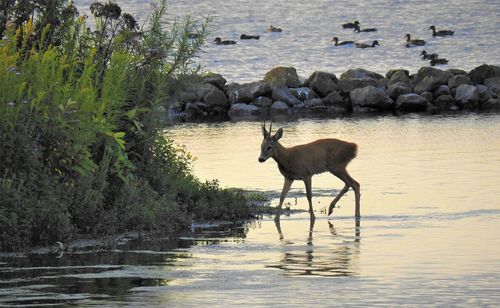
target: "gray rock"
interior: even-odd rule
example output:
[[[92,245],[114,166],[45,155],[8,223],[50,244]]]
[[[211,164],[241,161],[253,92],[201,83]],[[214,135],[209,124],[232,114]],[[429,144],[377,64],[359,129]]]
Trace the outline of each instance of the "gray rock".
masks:
[[[297,98],[294,96],[289,88],[281,86],[282,87],[275,87],[272,94],[272,100],[275,101],[280,101],[285,103],[290,107],[302,107],[303,105],[302,101]]]
[[[404,94],[399,96],[396,101],[395,104],[396,109],[400,110],[401,111],[424,111],[427,109],[428,105],[428,101],[424,98],[417,94],[412,93],[408,94]]]
[[[493,77],[500,77],[500,67],[498,66],[483,64],[471,70],[468,75],[471,80],[475,83],[483,84],[481,83],[483,83],[485,79]]]
[[[446,85],[440,85],[434,92],[434,97],[438,97],[442,95],[451,95],[451,93],[450,88]]]
[[[369,86],[379,86],[379,84],[377,80],[372,78],[354,78],[346,79],[346,78],[340,80],[338,85],[341,92],[345,93],[349,93],[355,89],[362,88]]]
[[[231,117],[240,117],[253,116],[258,115],[262,113],[262,109],[254,105],[241,103],[237,103],[232,105],[227,114]]]
[[[304,103],[305,107],[309,109],[312,109],[320,106],[322,107],[326,107],[320,98],[313,98],[315,99],[305,100]]]
[[[264,81],[268,82],[273,88],[277,86],[283,86],[291,88],[296,88],[300,87],[300,81],[295,68],[291,67],[276,67],[270,71],[265,74]]]
[[[208,73],[203,77],[203,81],[206,83],[207,83],[211,84],[215,86],[219,89],[223,91],[224,91],[224,88],[227,81],[226,80],[222,75],[214,73]]]
[[[448,87],[452,89],[456,88],[461,85],[463,84],[467,84],[472,85],[472,81],[471,80],[468,76],[464,75],[455,75],[448,80]]]
[[[433,94],[430,92],[424,92],[419,95],[421,96],[427,100],[428,102],[432,102],[434,98]]]
[[[440,86],[444,84],[442,79],[439,77],[432,76],[429,76],[425,77],[417,83],[414,89],[414,93],[420,94],[424,92],[432,92],[436,90]]]
[[[455,97],[461,108],[470,109],[478,106],[479,104],[479,92],[476,87],[472,85],[463,84],[458,87],[457,86]]]
[[[402,82],[398,82],[390,84],[389,85],[387,91],[389,96],[393,99],[395,99],[399,96],[405,94],[411,93],[412,92],[411,87],[410,87],[406,84]]]
[[[209,109],[207,105],[201,102],[191,102],[186,104],[184,112],[189,116],[192,117],[204,117],[208,115],[209,114],[208,109]]]
[[[481,105],[481,110],[490,111],[500,111],[500,99],[496,98],[491,98],[486,102]]]
[[[331,93],[324,98],[323,97],[323,102],[325,106],[333,107],[337,110],[342,111],[348,111],[352,110],[352,104],[350,100],[351,99],[345,98],[341,95],[339,91],[337,91]]]
[[[495,96],[500,97],[500,77],[489,77],[491,78],[486,78],[484,81],[484,85],[490,89],[490,90]]]
[[[482,85],[479,84],[475,86],[478,91],[479,97],[479,102],[482,104],[486,102],[490,99],[493,98],[493,95],[489,88],[483,85]]]
[[[270,96],[272,92],[270,85],[266,82],[260,81],[256,82],[241,84],[233,83],[228,85],[226,90],[231,104],[236,103],[249,103],[253,101],[260,96]]]
[[[467,72],[465,70],[457,69],[451,68],[453,69],[447,69],[444,71],[451,73],[453,75],[467,75]]]
[[[311,88],[307,87],[301,87],[299,88],[291,88],[290,90],[293,95],[302,101],[311,99],[319,97],[317,95]]]
[[[226,109],[230,108],[229,107],[229,103],[227,98],[225,94],[221,90],[214,86],[214,87],[207,90],[202,100],[209,108],[220,107]]]
[[[397,74],[402,74],[408,76],[409,76],[409,72],[408,70],[400,69],[390,69],[386,74],[386,78],[390,80],[393,76],[394,74],[399,73]]]
[[[440,110],[445,111],[451,111],[458,110],[458,107],[455,99],[450,95],[443,95],[438,97],[431,103],[435,106]]]
[[[367,109],[385,110],[390,109],[393,105],[393,100],[389,97],[385,88],[372,86],[367,86],[367,87],[355,89],[350,92],[350,98],[352,102],[354,109],[358,111],[364,111],[366,107]]]
[[[272,104],[272,100],[270,98],[262,96],[258,96],[251,104],[264,109],[265,110],[269,109]]]
[[[409,72],[406,70],[397,70],[392,73],[388,83],[389,86],[396,83],[402,83],[406,85],[407,87],[411,88],[412,86],[412,82],[409,76]]]
[[[304,84],[308,86],[314,90],[320,97],[324,97],[330,93],[338,90],[337,79],[335,75],[330,73],[317,71],[312,74]]]
[[[364,79],[369,78],[382,81],[380,84],[384,84],[383,80],[387,80],[383,75],[360,68],[355,68],[357,69],[351,69],[345,72],[340,76],[340,80],[351,79]]]
[[[276,101],[271,105],[270,109],[270,113],[273,114],[287,113],[290,111],[290,107],[285,103],[281,101]]]
[[[417,85],[421,82],[426,78],[430,77],[434,77],[432,79],[437,83],[439,83],[439,85],[448,83],[448,79],[452,77],[453,76],[451,72],[441,70],[433,67],[421,67],[413,77],[413,85]]]

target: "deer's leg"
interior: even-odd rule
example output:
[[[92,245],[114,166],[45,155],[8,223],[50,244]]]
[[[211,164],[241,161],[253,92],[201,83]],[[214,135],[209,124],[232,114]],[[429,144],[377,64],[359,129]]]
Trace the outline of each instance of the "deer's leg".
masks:
[[[354,190],[355,194],[355,217],[358,218],[360,217],[360,184],[352,178],[344,168],[343,169],[331,170],[331,173],[338,177],[340,179],[346,184],[339,194],[335,198],[330,205],[328,215],[330,215],[335,205],[343,195],[347,192],[350,186]]]
[[[278,209],[282,210],[281,209],[286,196],[289,191],[292,184],[294,180],[285,178],[285,180],[281,194],[280,199],[279,206],[278,204]]]
[[[309,204],[309,210],[311,218],[311,219],[314,218],[314,215],[312,203],[312,196],[311,181],[311,177],[307,177],[309,178],[304,179],[304,183],[305,183],[307,199]]]

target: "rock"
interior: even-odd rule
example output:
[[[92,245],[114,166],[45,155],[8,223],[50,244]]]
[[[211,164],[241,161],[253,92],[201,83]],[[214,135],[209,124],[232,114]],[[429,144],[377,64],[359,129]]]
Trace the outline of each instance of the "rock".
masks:
[[[421,67],[413,77],[413,84],[417,86],[418,84],[428,77],[433,77],[433,79],[435,83],[439,83],[439,85],[448,83],[448,79],[452,77],[452,73],[445,71],[432,67]]]
[[[340,79],[338,84],[340,89],[343,93],[348,93],[355,89],[362,88],[369,86],[387,86],[387,80],[384,76],[374,72],[369,71],[359,68],[356,69],[352,69],[345,72],[340,76]]]
[[[372,86],[367,86],[367,87],[355,89],[350,92],[350,98],[352,102],[354,109],[358,111],[363,111],[367,109],[385,110],[390,109],[393,105],[393,101],[388,95],[385,88]]]
[[[479,96],[479,100],[480,104],[486,103],[489,99],[493,98],[493,95],[489,88],[483,85],[478,84],[478,85],[475,86],[478,91]]]
[[[448,87],[451,89],[457,88],[459,86],[463,84],[467,84],[472,85],[472,81],[471,80],[468,76],[464,75],[455,75],[448,80]]]
[[[335,75],[330,73],[317,71],[312,74],[304,84],[308,86],[314,90],[320,97],[324,97],[333,92],[338,90],[337,79]]]
[[[272,114],[276,114],[287,113],[290,111],[290,107],[285,103],[281,101],[276,101],[271,105],[270,109],[270,113]]]
[[[479,92],[476,87],[472,85],[463,84],[458,87],[457,86],[455,97],[461,108],[470,109],[478,106],[479,104]]]
[[[227,110],[229,106],[228,100],[225,94],[218,88],[214,86],[214,87],[207,90],[202,100],[209,108],[219,107],[223,108]]]
[[[411,87],[402,82],[395,82],[397,83],[390,84],[388,87],[387,92],[388,90],[388,94],[391,98],[395,99],[399,96],[405,94],[411,93]]]
[[[310,100],[305,100],[304,103],[305,107],[309,109],[313,109],[320,106],[322,107],[326,107],[320,98],[315,98]]]
[[[224,91],[224,88],[227,81],[226,80],[222,75],[214,73],[208,73],[203,77],[203,81],[206,83],[207,83],[211,84],[215,86],[219,89],[223,91]]]
[[[260,81],[256,82],[241,84],[233,83],[228,85],[226,89],[229,99],[230,104],[237,103],[249,103],[253,101],[260,96],[270,96],[272,92],[270,85],[266,82]]]
[[[386,78],[390,80],[395,73],[402,74],[408,76],[409,76],[409,72],[408,70],[400,69],[390,69],[386,74]]]
[[[438,97],[431,103],[435,106],[440,110],[445,111],[451,111],[458,110],[458,105],[457,107],[456,100],[450,95],[442,95]]]
[[[484,81],[484,86],[488,87],[491,92],[498,97],[500,97],[500,77],[489,77],[491,78],[486,78]]]
[[[349,93],[355,89],[362,88],[369,86],[379,86],[379,85],[378,81],[372,78],[367,78],[363,79],[357,78],[354,78],[350,79],[341,79],[338,84],[339,88],[342,93]]]
[[[434,97],[438,97],[442,95],[451,95],[451,93],[450,88],[446,85],[441,85],[434,91],[433,95]]]
[[[301,87],[299,88],[291,88],[290,90],[293,95],[302,101],[311,99],[316,98],[318,97],[316,93],[310,88],[306,87]]]
[[[241,103],[236,103],[231,106],[231,107],[228,112],[229,117],[242,117],[253,116],[258,115],[262,113],[262,109],[254,105]]]
[[[451,68],[453,69],[447,69],[444,71],[451,73],[453,76],[458,75],[467,75],[467,72],[465,70],[457,69]]]
[[[390,74],[391,78],[390,76],[388,83],[389,86],[396,83],[402,83],[408,87],[411,88],[412,86],[412,82],[409,76],[409,72],[406,70],[396,70]]]
[[[496,98],[491,98],[486,102],[481,105],[481,110],[490,111],[500,111],[500,99]]]
[[[323,99],[323,104],[330,107],[334,107],[335,110],[344,112],[352,110],[352,104],[350,100],[351,99],[345,98],[341,95],[339,91],[336,91],[331,93],[324,98]]]
[[[426,99],[419,95],[417,94],[412,93],[408,94],[404,94],[399,96],[396,101],[395,104],[396,109],[400,110],[401,111],[424,111],[428,108],[428,103]]]
[[[444,84],[441,78],[432,76],[428,76],[424,78],[415,86],[414,91],[415,93],[420,94],[424,92],[432,92],[436,90],[440,86]]]
[[[302,107],[303,105],[302,101],[295,97],[292,93],[290,89],[282,86],[283,87],[275,87],[272,94],[272,100],[275,101],[280,101],[286,103],[288,106],[293,107]]]
[[[284,86],[290,88],[296,88],[300,87],[300,81],[295,68],[291,67],[276,67],[270,71],[265,74],[264,81],[270,84],[273,88],[277,86]]]
[[[269,109],[272,104],[272,100],[271,99],[267,97],[259,96],[251,104],[264,109],[265,110]]]
[[[208,106],[205,104],[201,102],[191,102],[186,104],[184,112],[189,116],[192,117],[206,117],[208,114]]]
[[[424,92],[419,95],[421,96],[427,100],[428,102],[432,102],[434,98],[433,94],[430,92]]]
[[[351,69],[345,72],[340,76],[340,80],[347,79],[365,79],[369,78],[382,81],[380,84],[382,84],[385,82],[382,80],[387,80],[383,75],[360,68],[355,68],[357,69]]]
[[[493,77],[500,77],[500,67],[491,65],[483,64],[473,69],[469,72],[468,76],[474,83],[481,84],[483,83],[485,79]]]

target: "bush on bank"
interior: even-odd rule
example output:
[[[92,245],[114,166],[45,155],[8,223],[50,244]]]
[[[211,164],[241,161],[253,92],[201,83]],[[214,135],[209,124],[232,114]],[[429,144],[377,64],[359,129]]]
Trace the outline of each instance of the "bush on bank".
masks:
[[[172,77],[191,74],[199,69],[191,61],[206,38],[206,27],[209,19],[198,21],[188,17],[164,23],[166,8],[165,0],[152,11],[148,28],[140,29],[133,17],[113,2],[93,3],[90,8],[95,21],[95,30],[88,28],[86,18],[78,15],[76,8],[67,0],[47,1],[2,1],[0,12],[0,251],[19,250],[30,246],[68,240],[82,234],[94,236],[136,230],[170,233],[185,227],[193,220],[245,218],[254,215],[243,196],[220,189],[216,181],[203,183],[193,176],[190,155],[166,137],[151,111],[163,101],[168,93]]]

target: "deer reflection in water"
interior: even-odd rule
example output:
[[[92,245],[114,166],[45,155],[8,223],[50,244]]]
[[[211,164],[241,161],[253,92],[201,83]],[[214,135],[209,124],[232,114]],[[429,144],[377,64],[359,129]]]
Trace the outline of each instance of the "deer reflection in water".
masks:
[[[284,270],[286,275],[295,276],[306,275],[329,276],[337,277],[340,276],[352,276],[357,274],[357,270],[356,261],[359,255],[360,235],[360,220],[355,221],[354,237],[339,234],[332,223],[328,220],[328,226],[331,237],[319,239],[319,243],[315,248],[313,234],[314,236],[315,217],[311,215],[310,220],[308,234],[305,245],[297,245],[286,239],[281,227],[280,215],[277,215],[274,221],[280,240],[285,241],[286,249],[278,265],[268,266]]]

